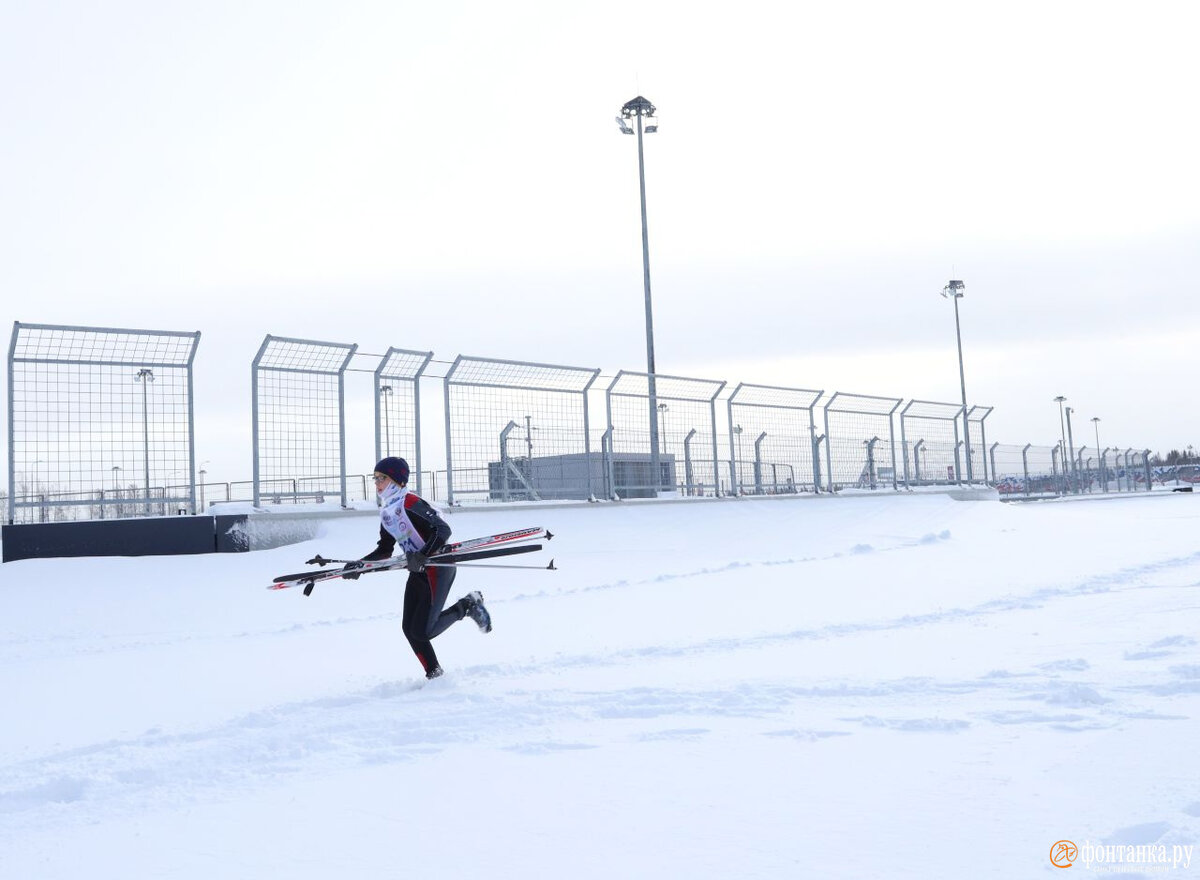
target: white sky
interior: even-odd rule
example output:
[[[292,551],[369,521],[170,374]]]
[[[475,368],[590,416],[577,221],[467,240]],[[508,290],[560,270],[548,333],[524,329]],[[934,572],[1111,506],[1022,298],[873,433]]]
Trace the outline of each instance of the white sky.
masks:
[[[203,331],[196,367],[198,460],[228,458],[229,479],[249,477],[249,363],[265,333],[356,343],[368,353],[395,347],[588,366],[646,369],[635,139],[621,136],[612,117],[639,92],[659,107],[661,130],[645,142],[657,361],[660,373],[926,399],[958,399],[952,306],[937,294],[951,276],[967,282],[962,317],[969,398],[995,408],[988,439],[1051,445],[1058,437],[1057,395],[1065,393],[1083,421],[1100,415],[1103,445],[1179,448],[1200,438],[1194,390],[1200,267],[1200,128],[1195,111],[1200,7],[1193,3],[740,3],[615,2],[585,9],[559,3],[8,2],[0,10],[0,279],[2,320]],[[239,425],[233,441],[214,426]]]

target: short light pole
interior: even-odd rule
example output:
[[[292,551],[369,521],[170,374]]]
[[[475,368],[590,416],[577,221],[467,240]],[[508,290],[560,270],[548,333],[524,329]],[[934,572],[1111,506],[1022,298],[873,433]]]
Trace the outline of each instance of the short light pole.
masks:
[[[1105,452],[1101,451],[1098,432],[1098,425],[1101,420],[1098,416],[1091,419],[1093,423],[1095,431],[1096,447],[1098,459],[1098,480],[1101,482],[1103,491],[1107,493],[1107,481],[1105,478]]]
[[[532,431],[538,429],[531,424],[532,415],[525,415],[526,431],[527,457],[530,464],[531,472],[532,474]]]
[[[204,497],[206,477],[207,472],[205,466],[210,462],[206,461],[201,463],[199,471],[200,482],[199,489],[199,507],[201,515],[205,509],[205,497]]]
[[[954,304],[957,346],[964,421],[964,449],[966,460],[967,483],[973,483],[973,469],[970,438],[970,424],[965,385],[965,380],[958,301],[963,295],[965,288],[964,281],[951,279],[941,292],[943,297],[953,299]]]
[[[662,481],[659,460],[659,444],[657,420],[656,372],[653,339],[653,324],[649,260],[643,139],[643,133],[649,134],[657,131],[657,123],[651,123],[643,126],[643,117],[652,120],[657,109],[650,101],[640,95],[622,105],[621,114],[616,119],[622,133],[637,136],[641,219],[646,332],[651,464],[651,469],[656,487],[660,487]],[[636,117],[636,131],[625,122]]]
[[[118,488],[118,475],[123,469],[122,467],[113,465],[111,469],[112,471],[112,487],[115,492]]]

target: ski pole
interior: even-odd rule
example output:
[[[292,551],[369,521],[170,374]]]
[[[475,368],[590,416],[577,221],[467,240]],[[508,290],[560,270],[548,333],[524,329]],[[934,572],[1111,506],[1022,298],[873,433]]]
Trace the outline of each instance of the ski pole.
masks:
[[[340,564],[348,564],[352,562],[360,562],[364,560],[352,560],[330,559],[324,558],[318,554],[318,555],[304,563],[311,565],[315,564],[322,566],[335,563]]]
[[[545,566],[507,564],[469,563],[445,563],[427,562],[425,566],[427,568],[433,567],[460,568],[518,569],[525,570],[558,570],[552,558],[549,564]]]

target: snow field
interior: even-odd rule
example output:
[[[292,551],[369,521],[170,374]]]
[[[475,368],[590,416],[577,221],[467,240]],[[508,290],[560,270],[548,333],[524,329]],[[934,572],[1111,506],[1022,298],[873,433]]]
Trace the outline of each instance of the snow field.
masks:
[[[456,512],[448,516],[458,538],[538,524],[557,534],[545,552],[520,561],[556,558],[560,571],[462,570],[450,598],[481,588],[497,625],[486,637],[466,620],[435,641],[446,677],[426,684],[400,632],[401,573],[318,585],[312,597],[263,587],[313,554],[359,556],[373,545],[375,525],[366,517],[330,520],[316,540],[259,553],[203,557],[23,561],[0,568],[0,702],[13,723],[0,726],[0,862],[11,877],[412,877],[713,877],[738,876],[1022,877],[1057,871],[1047,858],[1054,841],[1200,844],[1200,787],[1191,753],[1200,701],[1200,555],[1195,544],[1196,501],[1183,495],[1018,505],[894,495]]]

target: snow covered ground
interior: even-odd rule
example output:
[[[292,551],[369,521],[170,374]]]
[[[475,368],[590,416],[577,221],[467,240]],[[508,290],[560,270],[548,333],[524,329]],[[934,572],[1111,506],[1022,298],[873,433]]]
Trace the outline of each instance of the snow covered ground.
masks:
[[[1170,876],[1200,875],[1200,788],[1195,751],[1200,713],[1200,498],[1169,494],[1009,505],[939,495],[763,499],[456,512],[449,517],[458,538],[540,524],[557,533],[549,549],[560,571],[462,571],[453,596],[481,588],[496,622],[488,636],[465,620],[436,641],[446,677],[426,684],[399,630],[403,573],[319,585],[312,596],[263,588],[313,555],[360,556],[374,545],[376,526],[366,515],[328,521],[314,541],[250,554],[17,561],[0,568],[0,871],[5,878],[323,878],[1058,877],[1049,853],[1060,839],[1079,847],[1073,872],[1091,876],[1116,867],[1162,877],[1163,864],[1084,863],[1085,852],[1166,854]]]

